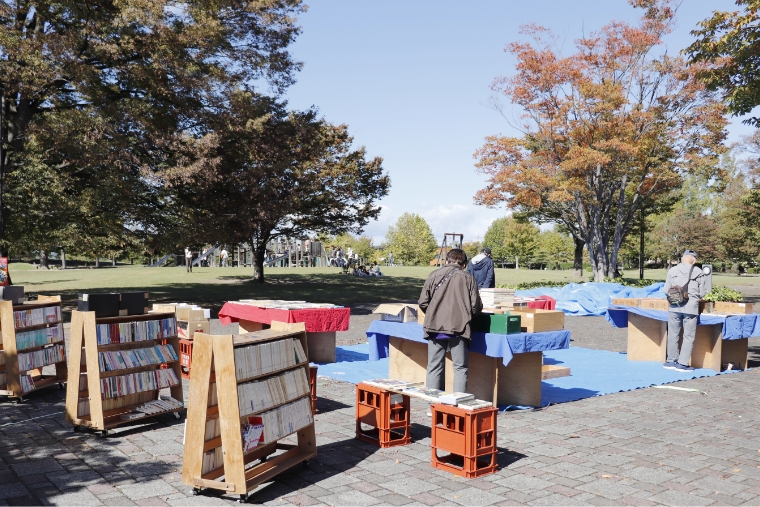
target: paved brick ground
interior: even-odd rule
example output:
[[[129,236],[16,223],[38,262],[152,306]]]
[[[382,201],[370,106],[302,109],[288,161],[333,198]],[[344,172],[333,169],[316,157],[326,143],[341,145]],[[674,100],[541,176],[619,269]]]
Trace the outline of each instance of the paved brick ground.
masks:
[[[249,502],[271,505],[554,505],[717,505],[760,504],[760,369],[747,372],[682,382],[677,386],[699,389],[707,394],[666,389],[644,389],[539,409],[499,415],[499,469],[496,474],[468,481],[430,467],[429,422],[425,404],[413,399],[413,444],[384,451],[354,439],[354,388],[348,383],[319,379],[318,455],[306,469],[299,468],[256,490]],[[167,416],[154,423],[125,428],[104,439],[91,434],[73,433],[62,418],[64,391],[50,390],[33,395],[21,405],[0,402],[0,505],[208,505],[233,503],[233,498],[214,495],[193,498],[189,488],[181,484],[182,422]]]

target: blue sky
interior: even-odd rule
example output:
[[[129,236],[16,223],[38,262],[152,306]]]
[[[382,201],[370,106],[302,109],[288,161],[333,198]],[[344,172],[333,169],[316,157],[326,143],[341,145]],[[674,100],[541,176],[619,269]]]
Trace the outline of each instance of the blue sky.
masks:
[[[573,51],[573,40],[598,29],[613,19],[635,23],[642,11],[631,8],[626,0],[537,0],[526,2],[511,0],[480,0],[469,2],[442,0],[386,1],[352,0],[322,0],[310,2],[309,10],[298,19],[304,31],[292,48],[293,56],[305,65],[286,96],[291,108],[301,109],[316,106],[328,121],[348,124],[357,145],[365,145],[370,156],[381,156],[393,184],[389,195],[381,201],[383,209],[380,219],[364,229],[380,245],[387,230],[403,212],[416,212],[426,218],[439,242],[444,232],[461,232],[467,241],[480,239],[493,219],[506,215],[506,209],[490,209],[473,204],[474,193],[485,185],[485,178],[475,173],[473,154],[490,134],[513,134],[505,119],[488,105],[492,93],[489,87],[495,77],[514,73],[514,58],[503,50],[508,43],[522,39],[518,32],[520,25],[534,22],[551,28],[563,38],[566,55]],[[678,26],[665,40],[669,53],[676,53],[692,42],[691,30],[714,10],[737,10],[732,0],[684,0],[678,11]],[[749,128],[732,118],[731,142],[750,132]]]

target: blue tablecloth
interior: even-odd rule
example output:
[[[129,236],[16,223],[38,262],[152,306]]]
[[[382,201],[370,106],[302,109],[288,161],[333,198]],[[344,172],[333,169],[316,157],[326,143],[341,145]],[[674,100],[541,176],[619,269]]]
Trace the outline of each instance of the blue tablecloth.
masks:
[[[760,336],[760,315],[756,314],[743,315],[720,316],[714,315],[700,315],[698,325],[722,325],[722,339],[731,340]],[[607,313],[606,319],[615,327],[621,328],[628,327],[628,312],[653,319],[668,322],[668,311],[645,309],[634,307],[610,306]]]
[[[501,357],[504,365],[508,365],[514,354],[540,351],[564,349],[569,348],[570,338],[570,330],[533,333],[521,333],[506,335],[478,332],[472,332],[470,351],[479,353],[492,357]],[[401,323],[377,320],[372,322],[366,334],[369,342],[369,361],[376,361],[389,356],[389,337],[392,336],[422,343],[428,343],[424,336],[423,326],[415,322]]]

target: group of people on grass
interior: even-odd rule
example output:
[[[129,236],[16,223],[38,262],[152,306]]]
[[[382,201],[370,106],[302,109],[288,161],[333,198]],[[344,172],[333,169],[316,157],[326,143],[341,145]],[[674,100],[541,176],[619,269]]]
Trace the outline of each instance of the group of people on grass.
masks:
[[[426,383],[428,388],[443,390],[445,358],[447,351],[451,354],[454,375],[453,384],[455,392],[467,393],[468,359],[472,318],[483,310],[479,289],[495,287],[494,266],[490,250],[485,248],[469,262],[463,250],[456,248],[447,252],[446,265],[432,272],[424,283],[418,302],[420,309],[425,313],[424,330],[428,345],[428,357]],[[695,338],[699,309],[699,301],[704,297],[706,289],[705,274],[702,269],[695,267],[697,255],[693,250],[685,250],[680,263],[669,270],[664,288],[670,303],[668,327],[667,360],[663,367],[683,372],[694,371],[689,365]],[[684,340],[679,344],[682,331]]]

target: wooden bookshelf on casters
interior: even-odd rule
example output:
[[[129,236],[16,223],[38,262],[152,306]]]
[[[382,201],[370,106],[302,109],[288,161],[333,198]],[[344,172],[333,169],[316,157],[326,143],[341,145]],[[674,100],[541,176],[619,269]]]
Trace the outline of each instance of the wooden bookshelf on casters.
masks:
[[[171,397],[180,402],[184,402],[179,355],[179,340],[176,334],[155,339],[103,344],[97,344],[97,324],[116,324],[167,319],[175,319],[174,313],[150,313],[142,315],[96,318],[94,312],[85,312],[73,311],[71,324],[69,362],[65,417],[66,421],[73,425],[76,432],[81,426],[100,432],[104,437],[110,429],[123,424],[139,423],[156,416],[172,413],[178,419],[181,408],[150,414],[135,420],[122,420],[121,416],[131,412],[148,402],[159,399],[159,389],[150,390],[104,399],[101,380],[110,377],[169,368],[173,370],[179,382],[170,388]],[[168,345],[174,349],[177,360],[166,363],[105,371],[100,371],[99,352],[123,351],[148,347],[156,345]],[[89,399],[89,414],[81,414],[80,402]]]
[[[194,359],[191,378],[185,436],[182,483],[193,487],[193,494],[198,494],[205,488],[219,490],[239,496],[239,501],[245,501],[250,491],[288,469],[316,456],[316,439],[309,391],[285,402],[248,414],[241,414],[238,395],[238,385],[275,376],[302,368],[307,380],[309,373],[307,341],[303,324],[286,324],[272,322],[272,329],[237,335],[209,335],[196,332],[194,340]],[[251,416],[262,414],[300,400],[307,400],[311,422],[296,431],[297,445],[280,442],[286,435],[275,441],[262,443],[254,449],[244,453],[241,426]],[[298,339],[307,357],[295,360],[296,365],[245,378],[237,378],[234,349],[286,339]],[[223,448],[222,465],[204,473],[203,466],[204,454],[219,447]],[[207,439],[207,422],[215,418],[219,420],[220,436]],[[211,404],[213,385],[215,383],[217,404]],[[286,451],[273,456],[278,451]],[[257,460],[253,466],[246,467]]]
[[[30,301],[20,305],[13,305],[11,301],[0,301],[0,327],[2,334],[2,343],[0,343],[0,352],[4,357],[4,364],[0,366],[0,374],[5,374],[5,382],[0,382],[0,396],[7,396],[18,402],[22,401],[24,395],[45,387],[56,385],[61,389],[67,378],[67,366],[65,356],[61,361],[51,364],[55,369],[55,373],[51,375],[43,375],[42,367],[29,370],[20,370],[18,360],[18,354],[36,351],[46,348],[65,344],[62,331],[59,341],[22,349],[17,349],[16,334],[20,332],[39,330],[59,325],[62,321],[62,316],[57,322],[47,322],[42,324],[16,328],[13,312],[58,306],[58,314],[61,315],[61,296],[38,296],[37,301]],[[22,392],[20,377],[25,374],[31,375],[34,386],[33,391]]]

